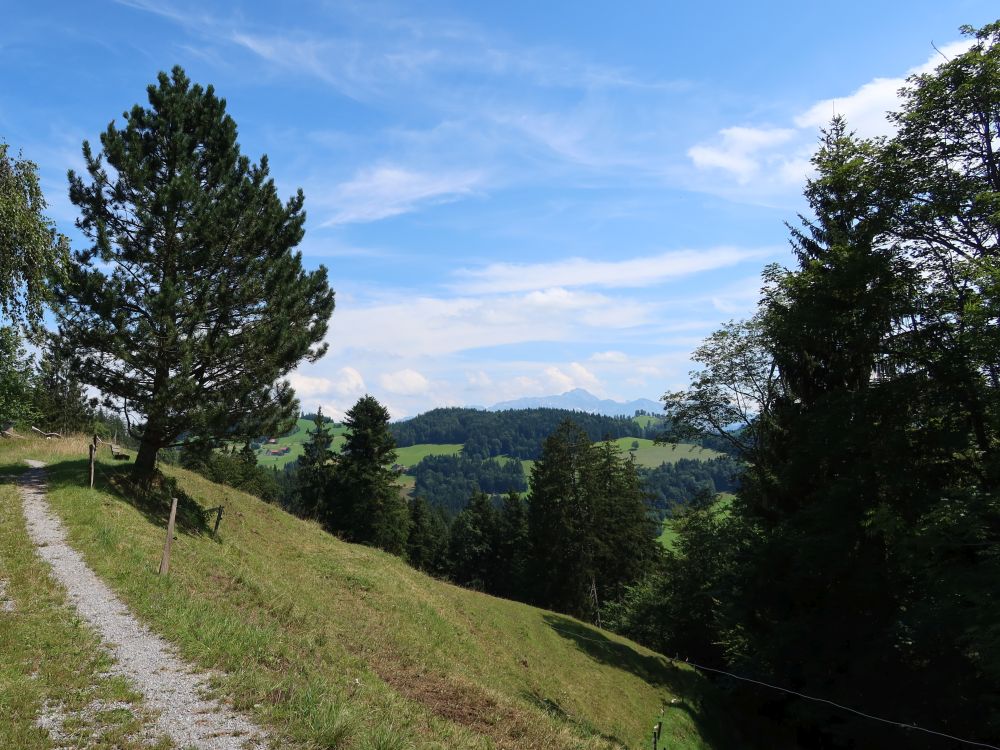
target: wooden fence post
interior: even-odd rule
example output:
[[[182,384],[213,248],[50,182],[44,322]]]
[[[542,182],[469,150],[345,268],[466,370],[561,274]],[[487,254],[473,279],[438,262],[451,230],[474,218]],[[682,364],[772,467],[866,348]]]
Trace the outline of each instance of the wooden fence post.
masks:
[[[175,520],[178,501],[175,496],[172,500],[172,502],[166,534],[166,538],[159,569],[159,574],[164,575],[168,573],[171,547],[175,524]]]
[[[91,444],[89,447],[89,483],[90,489],[94,489],[95,461],[96,450],[95,445]]]
[[[213,532],[213,537],[217,536],[217,533],[223,516],[224,510],[224,506],[219,506],[217,509],[217,516]]]

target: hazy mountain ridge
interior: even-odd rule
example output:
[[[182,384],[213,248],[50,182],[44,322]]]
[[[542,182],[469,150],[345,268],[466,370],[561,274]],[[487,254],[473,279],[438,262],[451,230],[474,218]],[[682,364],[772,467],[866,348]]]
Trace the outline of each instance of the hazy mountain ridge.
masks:
[[[621,402],[610,399],[601,399],[582,388],[578,388],[559,395],[528,397],[500,402],[485,409],[489,411],[499,411],[513,409],[552,408],[586,412],[608,416],[632,416],[638,411],[644,411],[654,415],[661,414],[662,403],[643,398],[625,402]]]

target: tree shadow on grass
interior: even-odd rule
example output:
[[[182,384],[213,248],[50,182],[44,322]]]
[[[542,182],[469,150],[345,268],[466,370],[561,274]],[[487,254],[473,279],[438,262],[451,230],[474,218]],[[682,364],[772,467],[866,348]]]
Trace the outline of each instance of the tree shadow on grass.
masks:
[[[583,722],[570,714],[556,701],[537,692],[531,691],[523,691],[522,695],[528,702],[556,718],[574,726],[584,735],[588,737],[597,737],[622,750],[629,750],[629,745],[618,736],[605,733],[600,731],[588,722]]]
[[[97,462],[95,476],[95,489],[104,491],[138,510],[152,524],[163,528],[167,526],[173,496],[179,498],[174,528],[179,532],[195,536],[206,534],[209,530],[205,509],[178,486],[175,480],[158,474],[147,488],[134,481],[132,465],[108,465]],[[59,461],[46,467],[49,488],[70,488],[83,489],[87,487],[89,472],[88,459]]]
[[[679,667],[667,658],[657,654],[642,653],[630,645],[613,640],[601,631],[567,617],[555,614],[545,614],[542,619],[560,636],[570,641],[581,651],[597,662],[631,673],[650,685],[667,690],[678,698],[664,707],[665,724],[669,724],[670,713],[677,711],[687,713],[703,739],[712,747],[732,747],[733,735],[726,728],[726,720],[719,708],[704,700],[706,689],[705,679],[693,670]],[[643,717],[652,725],[656,717]]]

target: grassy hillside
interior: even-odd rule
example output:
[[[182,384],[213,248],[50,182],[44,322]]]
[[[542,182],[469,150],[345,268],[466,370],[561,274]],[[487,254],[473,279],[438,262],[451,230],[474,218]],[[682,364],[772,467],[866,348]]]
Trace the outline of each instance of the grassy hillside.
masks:
[[[624,453],[631,450],[639,466],[654,468],[666,463],[674,463],[682,459],[705,460],[710,460],[721,455],[719,452],[700,446],[682,443],[656,444],[653,440],[638,438],[621,438],[613,441]],[[633,452],[632,447],[634,443],[638,443],[638,448]]]
[[[151,628],[176,644],[184,657],[203,668],[220,670],[213,687],[274,732],[276,746],[369,750],[411,748],[599,750],[647,746],[649,728],[664,705],[677,698],[666,720],[670,748],[732,747],[721,734],[727,720],[713,711],[705,683],[698,675],[626,640],[564,616],[454,587],[420,574],[388,554],[338,541],[318,528],[235,490],[215,485],[188,471],[164,467],[203,509],[222,503],[226,508],[219,539],[214,539],[195,523],[197,507],[183,508],[168,579],[155,574],[163,539],[166,509],[129,500],[126,468],[101,456],[96,490],[85,489],[86,451],[83,440],[43,441],[0,442],[0,473],[9,476],[24,470],[20,459],[33,456],[49,463],[50,502],[68,528],[70,539],[91,565]],[[5,518],[11,514],[12,492],[0,494]]]
[[[275,438],[276,444],[265,444],[257,453],[258,464],[269,469],[273,466],[280,468],[300,457],[303,452],[303,444],[309,441],[309,432],[315,428],[312,420],[300,419],[296,423],[297,429],[291,434]],[[330,428],[334,439],[332,447],[338,451],[345,441],[344,435],[346,428],[339,424],[331,424]],[[291,447],[289,453],[281,456],[268,456],[266,450],[285,446]]]

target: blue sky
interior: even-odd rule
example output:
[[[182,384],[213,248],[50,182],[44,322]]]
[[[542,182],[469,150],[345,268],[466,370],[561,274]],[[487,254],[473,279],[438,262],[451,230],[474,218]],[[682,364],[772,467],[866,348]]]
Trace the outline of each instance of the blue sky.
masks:
[[[214,84],[238,124],[242,151],[256,161],[265,152],[282,195],[304,189],[309,220],[302,249],[307,266],[327,265],[337,297],[326,358],[292,374],[305,409],[320,405],[338,416],[366,391],[381,399],[398,418],[443,405],[482,404],[580,387],[613,399],[652,398],[686,383],[691,349],[722,322],[752,312],[764,263],[790,261],[784,221],[794,221],[819,128],[837,111],[863,136],[890,132],[884,118],[907,74],[930,66],[962,48],[958,26],[995,21],[995,4],[968,0],[938,2],[494,3],[216,3],[205,0],[10,3],[0,30],[0,137],[38,164],[54,221],[79,244],[67,195],[65,171],[83,167],[79,148],[144,96],[156,73],[180,63],[195,82]]]

